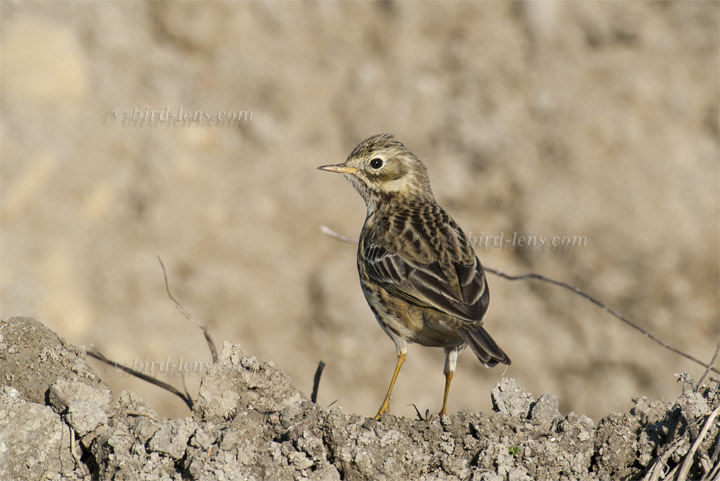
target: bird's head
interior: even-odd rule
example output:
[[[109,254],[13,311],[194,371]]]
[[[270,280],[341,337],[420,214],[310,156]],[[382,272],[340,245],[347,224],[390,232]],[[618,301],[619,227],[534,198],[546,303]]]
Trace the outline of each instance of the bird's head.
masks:
[[[400,201],[418,199],[432,200],[433,198],[426,167],[416,156],[390,134],[380,134],[371,137],[358,144],[342,164],[320,166],[318,169],[338,173],[343,173],[365,200],[369,213],[374,211],[380,205],[391,200]]]

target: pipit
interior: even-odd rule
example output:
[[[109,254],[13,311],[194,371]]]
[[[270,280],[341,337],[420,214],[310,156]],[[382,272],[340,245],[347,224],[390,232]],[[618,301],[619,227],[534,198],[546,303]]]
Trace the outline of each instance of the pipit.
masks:
[[[445,388],[440,416],[445,416],[450,385],[456,368],[458,354],[469,345],[482,364],[490,368],[500,363],[510,365],[510,359],[481,325],[489,304],[489,292],[483,269],[464,233],[455,222],[435,201],[425,165],[401,143],[388,133],[371,137],[358,144],[342,164],[320,166],[321,170],[344,174],[366,202],[367,214],[358,245],[357,262],[361,286],[367,301],[380,325],[396,346],[397,362],[388,390],[375,418],[389,412],[391,394],[399,372],[406,358],[408,342],[433,347],[443,347],[445,354]]]

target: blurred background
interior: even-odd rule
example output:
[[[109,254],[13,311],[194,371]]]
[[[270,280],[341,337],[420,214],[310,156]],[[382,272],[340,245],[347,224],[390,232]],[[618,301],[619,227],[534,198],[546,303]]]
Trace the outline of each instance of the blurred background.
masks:
[[[211,359],[201,333],[177,312],[165,292],[157,255],[163,258],[175,297],[208,325],[217,343],[236,342],[263,361],[274,360],[308,396],[317,362],[326,361],[318,402],[369,416],[377,412],[395,364],[395,350],[366,305],[357,278],[354,247],[321,234],[321,224],[354,238],[361,230],[366,208],[357,193],[340,177],[315,170],[317,165],[341,162],[358,142],[375,133],[392,132],[427,164],[436,198],[474,240],[483,264],[513,274],[535,272],[579,286],[676,347],[709,362],[719,337],[719,11],[717,2],[545,2],[278,2],[2,2],[2,170],[0,315],[34,316],[74,344],[93,345],[115,360],[139,368],[181,387],[180,369],[191,393],[196,394],[201,372],[194,365]],[[514,361],[505,373],[534,394],[557,393],[563,413],[572,410],[595,418],[630,407],[633,395],[673,400],[680,390],[673,373],[686,371],[698,378],[703,369],[663,349],[578,296],[535,281],[510,282],[490,275],[491,303],[485,326]],[[411,346],[393,397],[393,413],[414,418],[414,409],[439,411],[444,380],[442,350]],[[490,391],[504,370],[483,368],[469,351],[462,354],[450,397],[449,410],[490,410]],[[186,407],[168,393],[97,364],[98,372],[116,391],[132,388],[168,416],[187,416]],[[512,236],[581,239],[563,248],[519,246]]]

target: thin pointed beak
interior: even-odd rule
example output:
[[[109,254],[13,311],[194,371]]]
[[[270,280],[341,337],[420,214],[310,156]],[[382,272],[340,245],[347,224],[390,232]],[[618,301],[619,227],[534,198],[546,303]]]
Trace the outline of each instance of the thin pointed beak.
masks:
[[[326,165],[318,167],[319,170],[321,170],[338,173],[352,174],[357,172],[359,169],[341,164],[336,164],[332,165]]]

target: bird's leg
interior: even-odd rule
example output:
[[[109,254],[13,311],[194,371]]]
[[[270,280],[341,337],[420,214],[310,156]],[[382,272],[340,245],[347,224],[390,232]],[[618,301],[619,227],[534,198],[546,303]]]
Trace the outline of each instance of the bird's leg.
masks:
[[[446,416],[446,409],[450,386],[453,376],[453,370],[444,374],[446,379],[444,391],[443,402],[441,411],[439,412],[439,416]]]
[[[438,416],[445,416],[446,412],[447,402],[451,383],[456,367],[458,354],[458,350],[454,348],[445,349],[446,358],[444,368],[445,380],[445,384],[442,408]]]
[[[389,412],[391,394],[398,375],[402,365],[406,358],[406,352],[398,352],[397,362],[389,387],[387,393],[381,406],[378,412],[375,417],[376,421],[380,419],[381,415]]]

